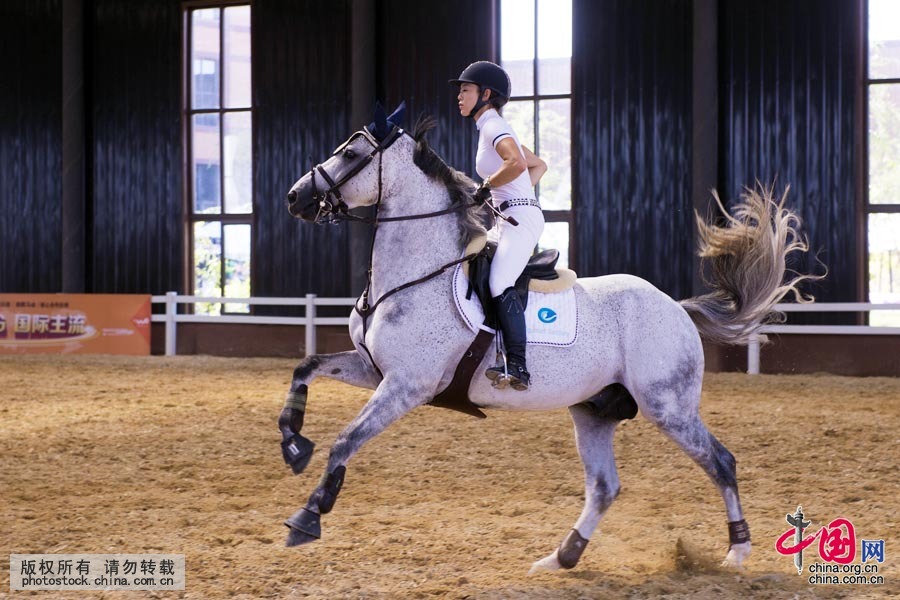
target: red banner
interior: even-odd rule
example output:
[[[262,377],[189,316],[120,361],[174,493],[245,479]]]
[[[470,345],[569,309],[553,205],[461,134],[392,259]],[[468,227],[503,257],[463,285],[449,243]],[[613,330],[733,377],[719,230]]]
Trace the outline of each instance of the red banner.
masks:
[[[0,294],[0,354],[27,353],[71,353],[149,355],[150,350],[150,295],[88,294]]]

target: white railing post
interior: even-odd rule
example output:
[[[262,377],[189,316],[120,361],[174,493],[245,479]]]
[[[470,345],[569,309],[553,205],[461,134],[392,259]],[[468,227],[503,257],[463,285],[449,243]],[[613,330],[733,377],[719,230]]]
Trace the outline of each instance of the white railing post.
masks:
[[[760,374],[760,347],[758,335],[754,334],[747,347],[747,374]]]
[[[316,353],[316,333],[315,329],[316,309],[316,294],[306,294],[305,323],[305,355],[309,356]]]
[[[176,299],[177,293],[173,291],[166,292],[165,323],[165,356],[174,356],[176,353],[176,324],[177,304]]]

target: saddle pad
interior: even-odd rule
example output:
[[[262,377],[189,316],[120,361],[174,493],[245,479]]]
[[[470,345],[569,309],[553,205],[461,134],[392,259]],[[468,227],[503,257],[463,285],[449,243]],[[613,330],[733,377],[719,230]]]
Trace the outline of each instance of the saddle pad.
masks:
[[[577,335],[577,308],[574,289],[570,288],[564,292],[554,293],[529,292],[528,305],[525,312],[528,344],[556,346],[570,346],[575,343]],[[459,264],[455,269],[453,281],[453,295],[456,306],[463,319],[474,333],[481,329],[493,330],[483,326],[484,312],[480,302],[474,292],[469,300],[465,298],[468,287],[468,278]]]

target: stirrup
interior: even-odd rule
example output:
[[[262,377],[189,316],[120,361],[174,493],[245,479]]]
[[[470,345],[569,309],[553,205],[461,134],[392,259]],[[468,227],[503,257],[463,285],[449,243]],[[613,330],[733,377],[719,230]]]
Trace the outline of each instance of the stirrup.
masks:
[[[506,357],[505,353],[498,348],[496,355],[496,363],[494,367],[489,367],[485,372],[485,376],[492,381],[492,387],[499,389],[506,389],[510,382]]]
[[[511,378],[508,373],[504,372],[503,367],[498,366],[488,368],[485,372],[485,376],[492,381],[492,387],[499,389],[506,389],[509,385],[511,381]]]
[[[509,372],[509,364],[506,359],[505,355],[502,355],[502,364],[498,363],[496,366],[488,368],[485,372],[486,377],[492,381],[492,387],[499,389],[504,389],[511,387],[518,391],[524,391],[528,389],[530,379],[530,375],[526,369],[521,369],[522,377],[515,373]]]

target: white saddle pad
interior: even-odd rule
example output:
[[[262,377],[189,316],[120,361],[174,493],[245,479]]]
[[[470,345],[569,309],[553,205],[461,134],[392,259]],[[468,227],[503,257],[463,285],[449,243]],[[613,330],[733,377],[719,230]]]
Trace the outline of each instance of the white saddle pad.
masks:
[[[542,293],[530,291],[526,311],[527,344],[558,346],[570,346],[575,343],[577,335],[577,308],[574,289],[570,288],[561,293]],[[453,281],[453,296],[459,313],[473,332],[483,328],[494,331],[483,326],[484,314],[480,301],[473,292],[470,299],[465,298],[469,283],[461,265],[455,269]]]

